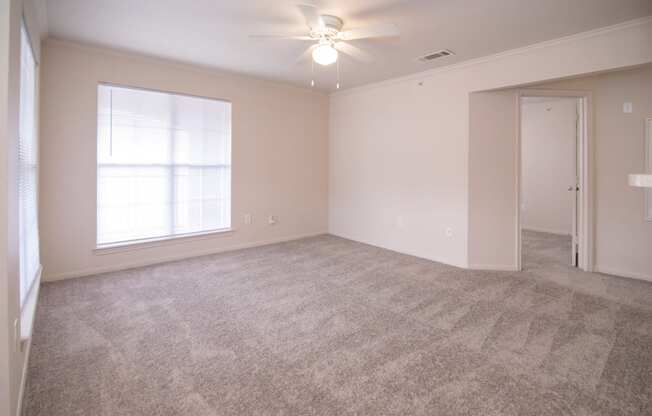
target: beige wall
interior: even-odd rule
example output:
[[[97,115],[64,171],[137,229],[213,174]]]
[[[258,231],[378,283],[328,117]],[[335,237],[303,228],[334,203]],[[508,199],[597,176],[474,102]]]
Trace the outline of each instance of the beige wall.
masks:
[[[41,172],[40,226],[42,259],[45,280],[78,276],[241,247],[327,232],[328,96],[318,92],[142,57],[48,39],[43,46]],[[154,247],[103,254],[95,254],[96,222],[96,94],[98,82],[105,82],[192,94],[229,100],[233,104],[232,144],[233,183],[232,222],[235,231],[229,234],[164,243]],[[253,213],[254,223],[246,226],[242,220],[245,213]],[[267,217],[271,213],[280,219],[274,227],[267,224]]]
[[[461,171],[466,167],[467,144],[464,139],[466,126],[446,122],[465,112],[466,97],[454,88],[458,86],[427,82],[421,87],[417,82],[401,83],[363,91],[335,95],[331,100],[330,171],[330,232],[336,235],[443,262],[463,266],[466,262],[466,173]],[[451,232],[450,238],[445,234],[448,227]]]
[[[577,98],[556,99],[547,98],[542,101],[537,98],[524,97],[521,110],[521,227],[527,229],[566,235],[571,235],[575,192],[569,192],[568,187],[575,185],[576,173]]]
[[[513,219],[515,161],[513,136],[491,133],[500,145],[494,146],[473,133],[479,127],[468,121],[474,110],[470,92],[526,84],[652,62],[652,24],[649,20],[578,36],[451,67],[336,94],[330,99],[321,94],[243,77],[200,70],[173,63],[52,41],[44,48],[42,65],[41,158],[41,221],[42,257],[47,278],[64,278],[323,232],[327,223],[327,199],[330,194],[330,231],[338,235],[461,266],[511,267],[515,241]],[[95,186],[96,84],[101,81],[229,99],[233,104],[233,216],[234,234],[96,256],[93,251],[95,239]],[[652,116],[652,71],[651,67],[546,85],[546,87],[584,89],[593,91],[596,141],[596,266],[601,271],[646,278],[652,274],[652,223],[643,221],[643,191],[626,186],[626,174],[643,171],[643,117]],[[12,323],[18,318],[17,227],[15,150],[17,141],[19,28],[22,5],[21,0],[0,0],[0,353],[0,416],[15,414],[26,355],[16,351]],[[512,128],[511,114],[497,114],[505,132]],[[634,114],[622,114],[622,101],[634,102]],[[279,215],[279,225],[268,226],[264,218],[270,214]],[[254,225],[243,226],[242,214],[253,213]],[[479,250],[500,245],[500,253]],[[508,91],[499,101],[512,100]],[[486,178],[477,172],[496,174]],[[491,229],[497,217],[501,225]],[[492,194],[494,185],[501,191]]]
[[[586,90],[592,92],[594,117],[595,209],[595,269],[601,272],[652,280],[652,222],[645,221],[644,189],[628,187],[627,175],[645,170],[645,117],[652,117],[652,66],[645,67],[560,82],[543,84],[539,88]],[[632,102],[634,111],[630,114],[623,113],[623,102]]]
[[[0,0],[0,7],[0,416],[16,415],[18,411],[29,348],[28,344],[23,352],[19,349],[16,335],[20,336],[20,316],[18,258],[18,211],[17,160],[20,70],[20,36],[21,16],[25,17],[35,51],[35,59],[39,60],[41,30],[36,14],[41,3],[30,0]]]
[[[594,181],[594,271],[652,281],[652,222],[645,221],[644,190],[627,186],[628,173],[643,171],[645,164],[645,118],[652,115],[652,64],[637,68],[605,73],[601,75],[582,77],[566,81],[543,83],[533,87],[538,90],[545,89],[585,91],[591,93],[593,120],[592,124]],[[516,107],[503,97],[517,98],[519,89],[508,89],[503,91],[471,94],[471,118],[470,155],[469,262],[471,267],[509,269],[508,265],[517,264],[516,249],[518,238],[515,232],[516,220],[514,202],[516,197],[517,151],[517,130],[509,128]],[[630,114],[623,113],[623,102],[632,102],[635,110]]]
[[[516,108],[518,101],[517,93],[511,91],[473,93],[470,97],[470,118],[469,145],[469,192],[468,219],[469,223],[468,254],[468,264],[470,268],[483,269],[515,270],[517,264],[516,251],[518,238],[508,238],[497,244],[497,236],[504,234],[515,237],[518,231],[515,221],[518,209],[514,197],[515,173],[514,166],[516,150],[517,118]]]
[[[470,211],[469,202],[477,188],[469,180],[469,140],[469,96],[471,92],[515,86],[652,62],[652,18],[576,36],[428,72],[337,93],[331,96],[330,137],[330,226],[333,234],[455,265],[466,266],[475,262],[469,258],[469,247],[481,245],[471,241],[480,231],[469,229],[469,215],[476,214],[488,221],[496,217],[502,217],[514,207],[515,189],[501,197],[500,203]],[[516,237],[515,228],[506,222],[494,236],[494,241],[515,247]],[[515,256],[501,258],[488,256],[481,264],[495,268],[516,267]],[[483,155],[485,163],[504,160],[505,156],[490,150]],[[504,172],[504,177],[494,178],[502,189],[504,180],[515,182],[515,171]],[[514,141],[515,135],[504,139]],[[452,235],[445,233],[450,228]]]

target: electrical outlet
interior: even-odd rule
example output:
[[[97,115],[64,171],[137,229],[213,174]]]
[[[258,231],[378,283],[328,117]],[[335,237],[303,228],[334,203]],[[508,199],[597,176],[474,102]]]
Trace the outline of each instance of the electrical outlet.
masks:
[[[253,223],[253,218],[252,214],[244,214],[244,223],[245,225],[249,225]]]
[[[269,225],[275,225],[278,221],[278,217],[274,215],[269,215],[268,221]]]
[[[445,230],[445,236],[449,238],[453,236],[453,231],[451,227],[447,227]]]

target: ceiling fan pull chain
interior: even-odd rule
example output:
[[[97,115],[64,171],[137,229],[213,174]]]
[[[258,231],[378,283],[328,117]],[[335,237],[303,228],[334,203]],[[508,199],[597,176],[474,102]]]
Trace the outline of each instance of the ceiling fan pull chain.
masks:
[[[340,89],[340,60],[338,60],[336,64],[337,66],[337,76],[336,89]]]
[[[311,87],[313,87],[315,86],[314,75],[314,60],[311,60]]]

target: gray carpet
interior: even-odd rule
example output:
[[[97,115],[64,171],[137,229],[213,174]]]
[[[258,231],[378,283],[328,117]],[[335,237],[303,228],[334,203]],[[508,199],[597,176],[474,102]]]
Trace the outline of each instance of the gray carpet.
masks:
[[[525,234],[525,272],[514,273],[463,270],[330,236],[319,237],[44,285],[38,310],[24,409],[27,416],[162,415],[633,415],[652,414],[652,283],[573,271],[564,264],[564,238],[529,232]]]

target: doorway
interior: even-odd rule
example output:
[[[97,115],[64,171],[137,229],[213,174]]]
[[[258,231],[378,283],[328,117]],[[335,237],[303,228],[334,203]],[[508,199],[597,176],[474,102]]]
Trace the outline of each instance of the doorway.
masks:
[[[519,93],[519,164],[518,209],[519,269],[524,270],[543,267],[591,269],[590,218],[590,170],[588,122],[588,96],[578,92],[560,91],[526,91]]]

